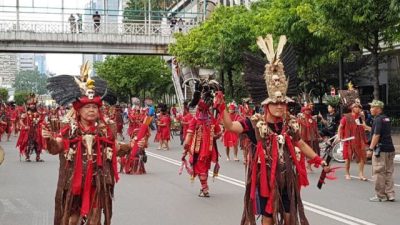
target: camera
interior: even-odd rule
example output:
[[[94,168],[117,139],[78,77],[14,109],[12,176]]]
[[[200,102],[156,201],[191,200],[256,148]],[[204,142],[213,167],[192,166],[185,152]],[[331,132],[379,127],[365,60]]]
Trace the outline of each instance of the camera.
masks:
[[[379,145],[375,148],[374,152],[374,156],[376,157],[380,157],[381,148]]]

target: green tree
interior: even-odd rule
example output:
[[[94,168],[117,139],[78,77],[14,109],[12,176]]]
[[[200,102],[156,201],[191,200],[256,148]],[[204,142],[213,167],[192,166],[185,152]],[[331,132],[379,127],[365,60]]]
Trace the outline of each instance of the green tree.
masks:
[[[133,96],[145,98],[146,97],[151,97],[155,99],[161,98],[164,93],[171,94],[174,92],[167,88],[172,82],[170,69],[162,58],[157,56],[108,56],[104,62],[96,63],[94,67],[98,75],[107,81],[112,90],[118,95],[120,99],[126,99]]]
[[[14,100],[17,105],[24,105],[27,99],[28,99],[29,93],[30,92],[22,91],[16,91],[14,95]]]
[[[255,41],[255,35],[251,29],[252,21],[252,15],[249,10],[242,6],[226,7],[220,6],[212,13],[210,18],[200,26],[191,30],[188,34],[176,33],[176,43],[169,45],[169,52],[176,57],[180,63],[187,66],[213,68],[219,71],[221,83],[224,84],[224,76],[226,72],[228,77],[229,91],[230,97],[234,96],[235,91],[233,75],[236,70],[236,74],[240,74],[242,67],[242,53],[245,51],[250,51],[250,47]]]
[[[124,14],[123,12],[125,22],[126,21],[133,21],[137,20],[140,21],[144,21],[145,17],[147,17],[148,13],[148,4],[149,0],[130,0],[127,2],[127,6],[124,10]],[[151,6],[151,12],[152,20],[159,20],[164,16],[167,14],[167,9],[177,2],[174,0],[150,0]]]
[[[36,70],[29,70],[27,71],[21,71],[17,73],[15,78],[15,82],[13,86],[14,87],[16,92],[22,91],[29,92],[33,92],[39,95],[47,93],[46,86],[47,80],[46,82],[46,77],[42,75]]]
[[[0,88],[0,101],[5,102],[7,102],[8,98],[8,90],[5,88]]]
[[[385,47],[383,46],[391,46],[399,37],[400,13],[400,8],[398,0],[372,0],[364,1],[352,0],[348,1],[316,0],[311,1],[304,1],[303,8],[302,18],[310,23],[308,28],[315,36],[322,37],[328,37],[332,36],[337,37],[344,41],[340,45],[344,45],[358,44],[369,52],[372,57],[374,85],[374,98],[379,100],[379,68],[380,56]]]

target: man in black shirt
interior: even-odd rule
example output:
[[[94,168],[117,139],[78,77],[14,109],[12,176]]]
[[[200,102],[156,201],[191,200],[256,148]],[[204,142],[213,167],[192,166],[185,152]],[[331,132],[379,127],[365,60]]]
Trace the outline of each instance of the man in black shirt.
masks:
[[[369,143],[368,154],[372,156],[372,160],[373,174],[376,178],[375,185],[375,189],[376,195],[369,200],[373,202],[394,201],[395,199],[394,183],[393,179],[395,150],[391,136],[391,127],[390,120],[387,116],[383,114],[384,103],[374,99],[369,105],[371,106],[371,114],[374,118],[371,129]]]
[[[325,127],[321,130],[321,136],[325,137],[329,137],[329,138],[335,135],[337,131],[339,122],[340,122],[340,116],[336,111],[334,107],[330,105],[328,105],[328,112],[326,120],[325,120],[320,113],[318,116],[319,117],[320,117],[322,123]]]

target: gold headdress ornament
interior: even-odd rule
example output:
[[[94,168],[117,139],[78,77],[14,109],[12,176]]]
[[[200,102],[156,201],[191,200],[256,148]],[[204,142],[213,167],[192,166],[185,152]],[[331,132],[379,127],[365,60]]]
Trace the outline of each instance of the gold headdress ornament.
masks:
[[[348,90],[338,90],[341,101],[342,105],[343,105],[346,107],[353,108],[351,107],[358,106],[362,108],[361,102],[360,100],[358,91],[353,88],[353,84],[350,82],[346,85],[348,86]]]
[[[85,64],[82,65],[80,69],[80,79],[79,79],[75,77],[75,81],[79,86],[82,90],[83,94],[87,96],[89,99],[93,99],[93,98],[95,94],[95,84],[94,86],[95,81],[91,79],[89,75],[91,70],[90,71],[90,66],[88,61],[86,61]]]
[[[257,44],[267,57],[268,62],[265,66],[264,77],[267,89],[268,94],[268,98],[264,100],[261,104],[263,105],[271,103],[284,102],[284,103],[293,102],[293,100],[286,96],[287,91],[289,82],[286,78],[283,64],[280,57],[287,40],[286,36],[282,35],[279,40],[278,46],[275,52],[272,35],[268,34],[266,38],[258,37]]]

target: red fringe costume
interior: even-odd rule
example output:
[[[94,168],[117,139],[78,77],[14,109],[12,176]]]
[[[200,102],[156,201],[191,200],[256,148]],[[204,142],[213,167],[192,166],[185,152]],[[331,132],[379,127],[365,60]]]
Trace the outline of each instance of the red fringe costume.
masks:
[[[247,135],[246,133],[241,133],[240,135],[239,133],[240,148],[243,152],[244,164],[248,164],[247,163],[250,159],[251,155],[249,155],[251,152],[252,147],[252,143],[250,139]],[[244,120],[246,118],[252,118],[250,117],[254,114],[254,110],[246,103],[242,104],[244,105],[239,105],[239,111],[241,115],[240,120]]]
[[[167,114],[165,114],[161,113],[158,119],[158,125],[157,125],[159,132],[159,140],[162,141],[169,141],[171,136],[170,130],[171,120],[170,116]]]
[[[36,154],[36,161],[41,161],[40,156],[43,147],[42,143],[41,132],[41,128],[39,114],[29,111],[26,113],[21,115],[20,124],[20,128],[21,128],[19,136],[17,141],[16,146],[19,150],[21,155],[25,155],[26,161],[30,161],[30,156],[34,151]]]
[[[186,137],[188,132],[187,132],[189,128],[189,126],[193,118],[194,118],[192,114],[187,110],[185,110],[184,115],[182,118],[182,131],[183,141]]]
[[[309,225],[304,213],[304,209],[300,195],[300,187],[309,185],[306,171],[295,151],[294,147],[300,139],[300,135],[287,125],[282,123],[264,125],[267,131],[262,138],[259,129],[256,125],[258,121],[251,121],[248,118],[241,122],[244,131],[250,138],[254,147],[250,158],[246,185],[245,200],[245,207],[241,224],[246,225],[250,224],[255,225],[255,215],[262,215],[272,217],[276,224],[283,224],[283,220],[285,212],[290,213],[290,224],[296,224]]]
[[[115,145],[115,141],[111,131],[103,122],[98,125],[85,130],[78,124],[71,125],[77,127],[74,131],[69,124],[62,129],[60,136],[63,138],[64,149],[60,149],[50,140],[48,143],[48,149],[50,154],[59,154],[64,156],[66,161],[63,163],[65,167],[60,169],[59,179],[57,191],[61,198],[59,203],[60,217],[59,224],[64,225],[70,225],[69,220],[72,215],[76,214],[90,221],[99,221],[95,224],[99,224],[102,211],[104,215],[104,224],[111,224],[112,206],[112,200],[114,193],[114,187],[115,183],[118,179],[116,155],[118,154]],[[93,137],[93,150],[91,158],[88,155],[85,138],[86,135]]]
[[[198,110],[195,117],[191,121],[188,128],[187,133],[192,135],[191,139],[188,145],[188,149],[190,156],[189,161],[193,169],[192,180],[198,175],[201,185],[201,189],[200,193],[208,193],[209,189],[207,179],[208,181],[208,172],[211,167],[211,162],[215,163],[214,176],[217,176],[219,168],[218,157],[219,156],[218,151],[216,144],[216,137],[220,135],[221,131],[221,128],[218,121],[213,116],[209,111],[208,106],[201,99],[198,106]]]
[[[125,156],[121,157],[121,167],[120,171],[129,174],[137,175],[146,174],[145,164],[147,161],[147,157],[145,149],[148,147],[148,140],[151,135],[150,130],[150,128],[148,128],[144,138],[146,143],[144,148],[139,148],[139,149],[136,154],[131,165],[132,166],[126,166],[128,161],[131,156],[131,152],[130,152]],[[134,131],[134,136],[133,138],[136,143],[136,138],[139,131],[139,128]]]
[[[316,154],[320,155],[319,139],[320,137],[318,129],[317,122],[312,116],[311,114],[306,114],[305,111],[308,110],[312,111],[310,110],[312,109],[307,106],[303,106],[301,110],[302,114],[298,117],[298,122],[300,126],[300,135],[301,139],[307,143],[314,151]]]
[[[343,158],[353,160],[351,159],[355,158],[357,163],[361,159],[366,160],[366,153],[365,149],[367,141],[364,128],[359,122],[359,126],[356,122],[356,120],[360,120],[360,115],[353,115],[349,113],[343,116],[340,122],[342,127],[341,131],[342,131],[340,135],[341,139],[345,139],[354,136],[354,139],[343,143]]]
[[[100,110],[103,97],[112,98],[107,96],[107,87],[105,82],[96,78],[96,90],[92,80],[84,76],[80,79],[67,75],[62,75],[49,78],[47,87],[51,94],[58,104],[62,105],[66,105],[73,101],[73,107],[75,111],[79,112],[81,108],[88,104],[94,104],[98,106],[99,116],[95,121],[86,121],[86,126],[82,125],[83,119],[77,114],[68,118],[69,122],[63,126],[60,132],[56,135],[46,140],[49,153],[54,155],[58,154],[60,159],[59,175],[55,200],[55,208],[54,225],[70,225],[93,224],[98,225],[102,224],[107,225],[111,225],[112,210],[114,191],[114,185],[118,181],[117,160],[117,155],[126,155],[130,148],[129,144],[119,144],[119,148],[117,149],[115,138],[110,126],[105,122]],[[104,96],[95,96],[95,90]],[[65,87],[65,83],[71,84]]]
[[[225,147],[234,147],[238,145],[239,135],[231,131],[227,131],[225,130],[223,134],[223,143]],[[233,121],[237,121],[241,118],[235,113],[230,113],[231,120]]]
[[[140,110],[132,109],[134,110],[130,110],[128,114],[129,124],[129,126],[127,132],[130,138],[132,138],[134,134],[134,130],[139,128],[140,126],[140,124],[143,120],[142,116],[139,111]]]
[[[14,136],[15,135],[18,133],[19,129],[18,123],[19,117],[20,114],[23,114],[18,112],[18,109],[14,107],[10,107],[9,110],[11,124],[11,128],[14,132]]]

